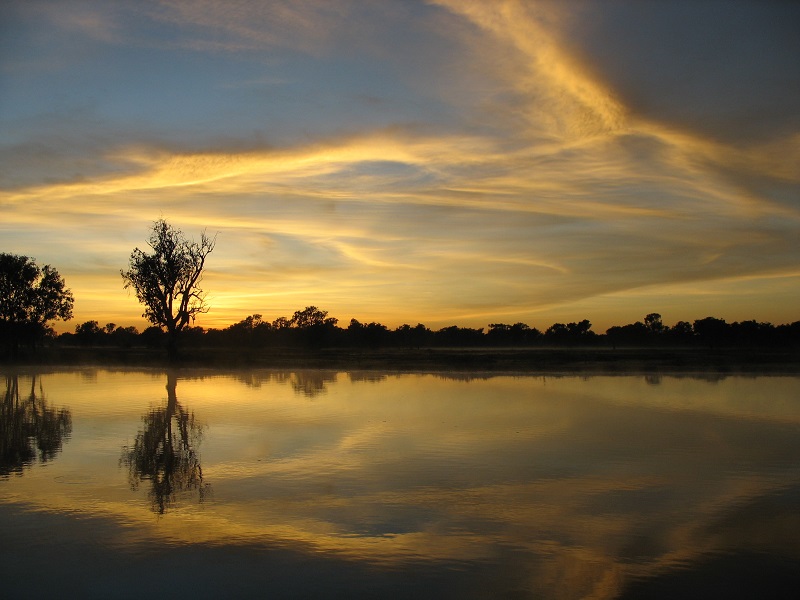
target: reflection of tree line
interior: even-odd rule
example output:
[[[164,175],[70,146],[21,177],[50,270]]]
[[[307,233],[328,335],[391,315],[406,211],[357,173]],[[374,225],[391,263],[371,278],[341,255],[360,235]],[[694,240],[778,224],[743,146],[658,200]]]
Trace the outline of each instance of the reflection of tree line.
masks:
[[[237,372],[235,376],[241,382],[250,387],[258,388],[265,384],[289,384],[295,392],[310,398],[325,393],[329,384],[337,382],[339,371],[313,370],[287,371],[245,371]],[[387,375],[379,372],[369,371],[348,371],[347,376],[351,382],[367,382],[376,383],[386,379]]]
[[[65,408],[56,409],[48,406],[40,381],[38,387],[36,376],[32,377],[30,389],[27,395],[21,394],[18,375],[6,375],[6,386],[0,413],[0,476],[6,476],[12,473],[21,473],[23,468],[37,461],[46,462],[53,459],[62,448],[63,444],[69,437],[72,431],[72,420],[70,411]]]
[[[178,496],[198,490],[201,502],[208,491],[208,484],[204,484],[201,464],[197,450],[202,438],[202,427],[196,422],[195,415],[178,402],[176,391],[177,377],[174,372],[169,372],[167,384],[167,405],[154,409],[142,417],[143,425],[132,446],[124,446],[120,463],[128,468],[129,482],[132,490],[137,490],[143,481],[148,481],[150,487],[148,494],[153,511],[162,514],[174,507]]]
[[[259,388],[263,385],[275,384],[290,385],[297,394],[312,398],[326,393],[329,385],[337,383],[339,371],[310,370],[293,372],[289,371],[257,371],[239,371],[235,373],[236,379],[249,387]],[[478,373],[451,371],[426,373],[427,376],[450,381],[471,382],[469,381],[485,381],[503,375],[494,373]],[[347,371],[347,378],[353,383],[375,383],[385,380],[389,375],[376,371]],[[700,380],[714,383],[726,379],[728,375],[724,373],[712,372],[702,372],[700,373],[669,373],[668,378]],[[653,372],[641,374],[645,381],[652,385],[660,384],[665,375]],[[551,379],[574,378],[575,373],[559,373],[555,372],[542,376]],[[583,375],[583,379],[589,379],[595,375]]]
[[[149,482],[148,496],[153,511],[161,515],[174,506],[178,497],[197,491],[202,502],[210,490],[204,479],[198,451],[203,432],[194,415],[176,399],[177,374],[169,371],[167,378],[167,405],[151,410],[142,417],[143,425],[132,446],[124,446],[120,464],[127,467],[131,490],[137,490],[144,481]],[[28,394],[21,393],[19,377],[7,375],[5,392],[0,410],[0,477],[22,472],[23,468],[37,460],[45,462],[55,457],[72,432],[71,412],[65,408],[56,409],[47,404],[40,381],[33,376]],[[247,385],[257,387],[265,383],[290,384],[296,393],[311,397],[324,393],[328,385],[337,382],[338,372],[309,370],[294,372],[241,372],[238,379]],[[385,374],[370,372],[350,372],[347,377],[354,382],[376,382],[386,378]],[[660,384],[661,375],[647,374],[644,379],[651,384]],[[692,375],[687,377],[718,381],[725,375],[705,376]],[[446,379],[463,379],[460,375],[442,373],[432,375]],[[463,377],[467,382],[474,377]]]
[[[335,382],[337,377],[337,371],[308,370],[304,371],[245,371],[236,373],[237,379],[249,387],[259,388],[263,385],[274,383],[284,385],[289,384],[294,391],[307,397],[314,397],[325,392],[328,384]]]

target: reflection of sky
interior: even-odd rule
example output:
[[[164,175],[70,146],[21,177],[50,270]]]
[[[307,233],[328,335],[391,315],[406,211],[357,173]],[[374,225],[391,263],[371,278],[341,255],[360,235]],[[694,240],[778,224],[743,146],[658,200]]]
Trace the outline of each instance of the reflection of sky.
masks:
[[[142,325],[135,299],[122,292],[118,274],[134,246],[143,244],[150,222],[162,215],[191,235],[220,232],[205,278],[213,309],[200,324],[222,326],[257,312],[272,320],[314,303],[342,320],[486,327],[487,323],[523,321],[543,329],[554,322],[589,318],[600,331],[658,310],[668,324],[714,315],[731,320],[793,321],[797,292],[800,79],[797,5],[778,2],[694,3],[461,1],[363,3],[347,0],[217,3],[205,1],[81,2],[11,0],[0,5],[0,194],[2,250],[31,255],[58,268],[76,294],[76,319]]]
[[[73,415],[73,437],[53,463],[0,484],[3,503],[86,518],[107,518],[126,527],[115,544],[262,545],[401,569],[410,565],[494,564],[509,560],[505,567],[525,576],[527,589],[571,581],[566,597],[580,596],[589,586],[597,597],[610,597],[633,577],[660,574],[723,551],[762,550],[797,560],[795,545],[789,544],[793,516],[782,499],[800,486],[794,458],[800,450],[798,378],[729,378],[713,381],[665,376],[658,385],[641,377],[447,379],[433,376],[393,375],[378,379],[340,374],[253,372],[227,377],[188,373],[178,376],[177,399],[204,427],[199,453],[210,497],[202,504],[189,492],[165,515],[155,520],[144,492],[132,493],[118,464],[121,447],[133,440],[149,407],[166,403],[165,377],[155,373],[94,371],[88,377],[56,372],[41,378],[53,406],[68,406]],[[770,515],[756,514],[760,505],[774,506]]]

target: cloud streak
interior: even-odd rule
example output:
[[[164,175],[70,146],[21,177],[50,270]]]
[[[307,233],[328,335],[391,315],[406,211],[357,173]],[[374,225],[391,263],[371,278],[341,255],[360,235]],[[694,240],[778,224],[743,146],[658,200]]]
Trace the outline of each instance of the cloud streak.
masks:
[[[154,520],[143,492],[137,501],[119,482],[123,475],[113,461],[78,485],[53,494],[54,478],[27,475],[14,482],[17,497],[30,509],[96,515],[140,528],[138,539],[121,538],[135,547],[161,542],[274,546],[365,563],[373,567],[411,568],[465,561],[510,561],[514,572],[528,576],[528,590],[552,589],[556,582],[568,582],[571,596],[617,597],[625,582],[686,567],[717,553],[762,547],[778,556],[793,557],[797,553],[791,535],[730,538],[739,519],[766,532],[782,526],[793,532],[791,500],[798,480],[786,458],[797,453],[797,379],[787,378],[758,379],[733,377],[712,382],[666,377],[656,386],[641,377],[547,378],[500,377],[466,382],[428,375],[393,375],[378,384],[335,373],[321,375],[329,393],[311,402],[292,391],[302,374],[258,372],[244,382],[227,377],[180,379],[177,393],[183,406],[209,427],[200,448],[204,479],[224,501],[204,510],[185,498],[177,509],[192,516],[191,531],[174,519]],[[94,373],[45,375],[44,389],[59,388],[61,401],[76,415],[76,432],[103,430],[113,419],[78,380],[94,374],[99,390],[122,378],[112,432],[134,432],[141,427],[142,398],[164,399],[163,381],[152,373]],[[761,521],[746,513],[776,495],[786,500],[785,508]],[[496,554],[504,546],[520,550],[509,557]],[[741,465],[771,465],[755,474]],[[79,455],[76,445],[87,441],[77,434],[69,445]],[[752,432],[767,441],[754,450]],[[676,447],[675,431],[684,432]]]
[[[131,249],[143,241],[148,223],[162,215],[189,233],[207,229],[221,232],[206,281],[214,306],[204,325],[223,325],[257,311],[273,318],[313,303],[344,319],[474,325],[507,318],[546,328],[553,321],[590,317],[601,329],[658,309],[669,320],[701,318],[709,309],[726,319],[796,320],[788,309],[771,305],[772,285],[799,286],[795,258],[799,252],[800,131],[782,99],[774,99],[780,128],[763,125],[759,135],[721,135],[693,124],[693,99],[672,79],[674,103],[647,107],[618,75],[628,41],[614,42],[610,32],[651,24],[651,14],[615,3],[599,16],[593,3],[444,2],[429,5],[378,3],[370,11],[350,3],[238,3],[222,14],[201,2],[147,3],[128,20],[103,5],[85,4],[75,18],[61,23],[49,18],[40,28],[57,27],[66,40],[80,31],[86,45],[108,49],[108,59],[75,58],[65,72],[108,68],[161,57],[158,78],[167,86],[143,94],[142,69],[132,69],[130,85],[153,108],[162,94],[176,94],[191,111],[125,118],[127,87],[100,93],[100,80],[83,90],[67,88],[60,104],[22,106],[20,92],[7,98],[1,141],[0,204],[7,250],[36,256],[58,266],[76,293],[76,318],[98,318],[104,309],[122,321],[134,319],[139,309],[117,289],[117,275]],[[32,90],[48,88],[43,75],[4,69],[0,85]],[[723,104],[732,119],[749,105],[769,105],[773,87]],[[729,290],[718,308],[697,301],[697,293],[670,294],[687,289]],[[796,47],[779,36],[770,58],[783,61]],[[18,44],[2,67],[24,59],[32,45]],[[771,15],[743,2],[767,30]],[[648,73],[645,94],[657,89],[658,73]],[[646,40],[638,39],[643,56],[655,56]],[[656,305],[668,296],[672,314]],[[102,261],[90,256],[96,248],[104,248]],[[189,96],[194,89],[211,90],[204,96]],[[318,109],[298,113],[298,103]],[[59,5],[42,5],[55,16]]]

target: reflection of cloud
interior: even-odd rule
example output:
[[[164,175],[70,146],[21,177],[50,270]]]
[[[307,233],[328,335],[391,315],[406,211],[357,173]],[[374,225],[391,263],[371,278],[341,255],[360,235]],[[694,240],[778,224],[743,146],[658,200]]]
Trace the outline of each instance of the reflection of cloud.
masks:
[[[64,512],[92,510],[145,532],[136,543],[167,539],[172,543],[282,547],[391,568],[471,564],[477,568],[507,569],[516,578],[525,577],[519,588],[538,592],[564,585],[565,597],[615,597],[631,580],[669,573],[714,555],[752,548],[795,560],[797,523],[791,518],[798,482],[789,458],[798,455],[797,378],[729,378],[711,383],[689,378],[664,377],[657,387],[639,377],[494,378],[467,382],[431,376],[392,375],[378,383],[342,375],[331,378],[324,402],[306,402],[280,379],[259,371],[246,385],[232,377],[207,377],[200,371],[181,380],[182,399],[202,408],[210,426],[204,444],[204,476],[213,479],[219,501],[202,509],[190,504],[180,511],[193,525],[169,513],[155,524],[145,507],[88,490],[54,495],[28,484],[27,503]],[[153,376],[125,373],[125,380],[136,388]],[[108,385],[109,375],[103,372],[97,383]],[[781,527],[793,535],[771,535]]]
[[[608,383],[631,382],[630,402],[618,410],[560,394],[526,403],[527,418],[507,404],[490,412],[465,398],[458,398],[458,410],[469,417],[458,418],[450,406],[439,411],[423,398],[383,415],[387,419],[342,436],[335,446],[315,447],[238,472],[229,465],[218,465],[218,476],[247,487],[269,480],[271,507],[259,517],[236,516],[254,524],[271,521],[292,511],[293,533],[320,551],[397,565],[426,558],[445,561],[499,559],[485,549],[508,545],[528,551],[525,562],[517,555],[513,566],[530,576],[525,587],[544,590],[569,582],[565,597],[615,597],[631,579],[656,576],[728,548],[708,527],[738,512],[741,505],[780,493],[786,483],[783,475],[744,477],[726,475],[720,465],[754,459],[748,438],[761,435],[735,418],[654,411],[641,408],[641,381],[612,377]],[[766,453],[777,457],[797,445],[790,428],[766,426],[776,444]],[[504,479],[506,473],[527,471],[531,482],[474,484],[474,480]],[[488,465],[448,454],[469,447],[471,457],[492,457]],[[293,484],[293,473],[316,474],[310,487]],[[681,452],[668,452],[677,431],[681,431]],[[785,553],[788,547],[775,539],[767,551]],[[475,423],[500,425],[491,437]],[[524,461],[513,449],[520,438],[525,440]],[[669,379],[663,383],[680,396],[680,381]],[[347,536],[329,547],[338,532],[373,532]],[[578,382],[569,378],[548,385],[558,388]],[[360,492],[342,497],[337,490],[352,490],[355,485]],[[469,463],[470,474],[461,472],[457,464]],[[445,417],[454,423],[452,429],[441,425]],[[759,520],[750,515],[745,519],[755,527]],[[444,533],[462,531],[464,535],[453,537]],[[535,421],[535,434],[525,427]],[[402,453],[394,461],[391,451]]]

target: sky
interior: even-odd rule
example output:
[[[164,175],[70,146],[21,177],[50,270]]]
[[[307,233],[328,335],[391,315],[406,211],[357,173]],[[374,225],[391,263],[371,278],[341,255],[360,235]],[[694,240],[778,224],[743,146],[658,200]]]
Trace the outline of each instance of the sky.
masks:
[[[543,330],[554,323],[589,319],[598,333],[658,311],[666,324],[706,317],[786,323],[800,320],[800,4],[787,1],[662,1],[387,0],[183,1],[8,0],[0,5],[0,252],[22,253],[59,270],[75,297],[74,319],[55,328],[64,332],[89,319],[145,328],[142,309],[119,277],[135,247],[144,248],[152,223],[161,217],[196,240],[203,231],[218,237],[202,283],[211,309],[195,325],[221,328],[256,313],[271,321],[313,304],[341,320],[441,327],[523,322]]]

